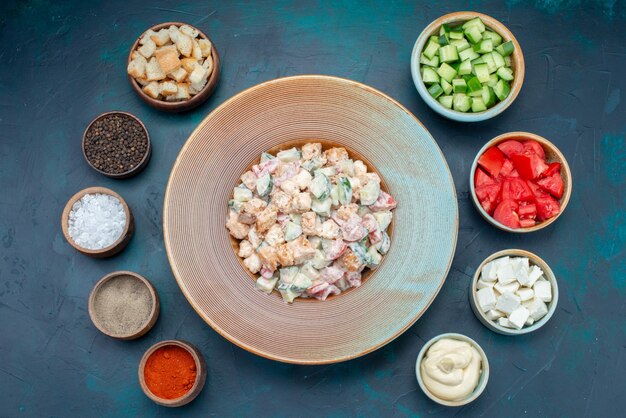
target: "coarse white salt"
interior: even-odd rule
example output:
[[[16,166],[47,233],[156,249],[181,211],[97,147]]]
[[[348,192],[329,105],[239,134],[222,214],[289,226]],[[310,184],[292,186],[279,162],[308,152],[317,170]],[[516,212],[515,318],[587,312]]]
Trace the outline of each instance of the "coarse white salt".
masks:
[[[86,194],[73,205],[69,215],[68,230],[70,236],[77,245],[83,248],[91,250],[96,250],[108,247],[118,240],[122,234],[126,224],[126,213],[119,199],[111,195],[96,193],[98,194]]]

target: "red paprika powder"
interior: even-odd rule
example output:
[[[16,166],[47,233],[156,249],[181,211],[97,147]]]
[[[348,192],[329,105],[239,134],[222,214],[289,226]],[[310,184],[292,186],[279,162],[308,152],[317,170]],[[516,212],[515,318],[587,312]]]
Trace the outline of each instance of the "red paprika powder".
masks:
[[[193,386],[196,380],[197,374],[196,366],[193,356],[185,349],[175,345],[169,345],[159,348],[150,355],[146,362],[144,370],[144,377],[146,384],[151,392],[158,397],[164,399],[175,399],[180,397],[187,393]]]

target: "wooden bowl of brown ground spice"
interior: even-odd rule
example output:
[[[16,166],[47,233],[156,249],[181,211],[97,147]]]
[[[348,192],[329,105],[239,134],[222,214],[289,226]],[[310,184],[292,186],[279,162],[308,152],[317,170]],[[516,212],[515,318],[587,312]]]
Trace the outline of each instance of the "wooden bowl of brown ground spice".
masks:
[[[140,385],[144,393],[157,404],[168,407],[177,407],[185,405],[194,400],[203,389],[206,379],[206,363],[200,351],[190,343],[179,340],[166,340],[155,344],[146,351],[139,364],[138,375]]]
[[[95,170],[108,177],[121,179],[128,178],[137,174],[145,168],[151,156],[151,141],[147,130],[143,122],[130,113],[119,111],[110,111],[97,116],[87,127],[83,135],[82,146],[83,155],[88,164]]]
[[[156,323],[160,310],[160,302],[157,292],[150,282],[139,274],[128,271],[116,271],[106,275],[96,283],[89,297],[88,311],[93,324],[103,333],[113,338],[124,340],[130,340],[138,338],[147,333]]]

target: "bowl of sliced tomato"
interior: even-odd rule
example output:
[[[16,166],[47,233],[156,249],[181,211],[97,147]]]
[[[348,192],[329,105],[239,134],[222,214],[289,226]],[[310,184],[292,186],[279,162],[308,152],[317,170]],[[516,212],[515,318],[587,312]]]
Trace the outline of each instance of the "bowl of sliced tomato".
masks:
[[[511,132],[496,137],[485,144],[474,159],[470,174],[470,188],[473,202],[480,213],[488,222],[505,231],[517,233],[528,233],[544,228],[554,222],[563,212],[568,204],[572,188],[572,180],[570,168],[565,158],[555,145],[541,136],[526,132]]]

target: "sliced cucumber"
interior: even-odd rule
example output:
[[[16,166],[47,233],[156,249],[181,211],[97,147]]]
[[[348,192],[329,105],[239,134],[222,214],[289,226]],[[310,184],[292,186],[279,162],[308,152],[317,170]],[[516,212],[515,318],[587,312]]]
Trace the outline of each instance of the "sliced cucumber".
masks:
[[[456,46],[452,45],[444,45],[446,46],[442,46],[439,50],[439,54],[440,60],[443,63],[447,63],[457,61],[459,58],[458,52]]]
[[[347,177],[340,177],[337,183],[338,189],[338,194],[339,202],[343,205],[347,205],[351,203],[352,197],[352,187],[350,182]]]
[[[435,69],[427,67],[422,68],[422,78],[424,82],[428,84],[433,83],[438,83],[439,81],[439,76],[435,70]]]
[[[302,230],[301,226],[289,220],[283,229],[284,237],[286,241],[291,241],[297,238],[301,235],[302,235]]]
[[[463,38],[464,39],[451,39],[450,44],[456,46],[458,53],[471,47],[470,43],[467,40]]]
[[[472,72],[472,68],[471,59],[470,61],[469,59],[462,62],[459,67],[458,72],[459,75],[471,74]]]
[[[489,39],[492,41],[494,48],[502,43],[502,37],[498,34],[494,32],[489,30],[485,30],[482,34],[483,38],[485,39]]]
[[[449,109],[453,108],[452,107],[453,101],[453,96],[451,95],[448,95],[444,96],[440,96],[438,99],[439,103],[440,103],[445,107]]]
[[[455,94],[453,97],[453,106],[454,110],[455,110],[463,112],[467,112],[470,108],[472,99],[466,95],[464,94]]]
[[[390,225],[393,218],[393,213],[390,211],[384,211],[382,212],[375,212],[373,215],[377,222],[381,231],[385,231],[389,226]]]
[[[491,55],[494,61],[495,66],[498,68],[505,67],[506,63],[504,57],[498,52],[494,50],[494,51],[491,52]]]
[[[504,57],[506,57],[510,55],[514,52],[514,45],[512,41],[508,41],[496,47],[496,51],[501,55]]]
[[[449,33],[449,35],[450,39],[455,40],[460,40],[464,39],[464,35],[462,30],[454,29],[452,29]]]
[[[472,27],[477,27],[478,29],[481,33],[486,31],[486,28],[484,24],[480,18],[476,17],[464,23],[462,26],[463,29],[466,30]]]
[[[469,48],[459,52],[459,57],[461,61],[472,60],[473,60],[480,57],[481,56],[472,49],[473,48]]]
[[[273,182],[270,173],[265,173],[264,175],[257,179],[256,184],[256,188],[257,192],[260,197],[264,197],[268,196],[271,191],[273,186]]]
[[[441,82],[441,87],[443,90],[444,94],[448,95],[451,94],[452,90],[452,85],[444,79],[442,79]]]
[[[472,112],[478,112],[485,111],[487,108],[484,103],[482,97],[473,97],[472,100],[472,107],[471,105]]]
[[[331,182],[329,178],[324,174],[320,172],[317,172],[311,183],[309,187],[310,192],[318,199],[323,200],[329,197],[331,189]]]
[[[281,151],[277,154],[277,158],[283,162],[292,162],[297,161],[301,159],[301,152],[295,147],[289,150]]]
[[[473,77],[467,81],[467,89],[469,93],[480,91],[482,90],[482,85],[477,77]]]
[[[484,39],[474,45],[473,50],[478,53],[480,54],[484,54],[492,51],[493,49],[493,44],[492,40],[488,39]]]
[[[496,98],[495,94],[492,88],[488,86],[483,86],[481,98],[482,98],[484,104],[487,108],[491,107],[495,104]]]
[[[497,75],[495,74],[490,74],[490,77],[488,83],[487,81],[487,85],[491,87],[495,87],[499,79]]]
[[[427,44],[423,52],[423,53],[427,58],[432,59],[438,52],[440,48],[438,41],[434,41],[433,39],[430,39]]]
[[[477,64],[473,66],[473,67],[476,77],[480,83],[485,83],[489,81],[490,75],[489,71],[489,67],[487,63],[480,63],[482,64]],[[482,89],[482,85],[479,85],[481,86],[477,89]],[[472,91],[474,90],[470,88],[471,92]]]
[[[451,82],[454,78],[456,76],[457,72],[453,67],[444,62],[445,63],[442,63],[437,71],[437,74],[443,79],[449,82]]]
[[[432,84],[428,89],[429,94],[435,99],[442,95],[444,92],[442,88],[439,84]]]
[[[441,46],[445,46],[449,44],[449,41],[446,35],[444,34],[443,34],[438,37],[438,42],[440,45]]]
[[[510,87],[508,82],[504,80],[500,79],[493,89],[495,94],[500,101],[503,101],[509,95],[510,91]]]
[[[509,81],[513,80],[514,78],[512,70],[510,68],[502,67],[500,68],[499,68],[497,72],[497,76],[504,80]]]
[[[246,186],[242,185],[239,186],[234,188],[233,194],[233,198],[235,201],[242,202],[246,202],[252,199],[253,198],[253,194],[251,190],[249,190]]]
[[[325,200],[320,200],[313,198],[311,205],[311,210],[317,213],[318,215],[328,217],[330,216],[332,202],[331,198],[323,199]]]
[[[260,163],[263,163],[275,158],[274,156],[268,153],[264,152],[261,155]]]
[[[360,201],[361,205],[368,206],[374,204],[378,198],[380,191],[380,186],[378,182],[370,180],[365,186],[361,188],[360,193]]]
[[[267,294],[270,294],[276,285],[278,281],[278,276],[274,276],[273,278],[267,279],[263,277],[259,277],[256,281],[256,283],[255,287],[259,290]]]
[[[467,89],[467,84],[465,80],[461,79],[455,79],[452,81],[453,91],[455,93],[466,93]]]
[[[469,28],[464,30],[464,33],[466,37],[471,43],[475,44],[481,41],[482,39],[482,34],[479,28],[475,26]]]
[[[420,59],[420,64],[421,64],[433,67],[438,67],[439,65],[439,56],[437,55],[430,59],[423,54],[421,54]]]
[[[492,55],[493,52],[490,52],[483,55],[482,54],[482,58],[485,64],[487,64],[488,68],[488,72],[489,74],[494,73],[497,69],[497,65],[496,67],[495,61]]]

